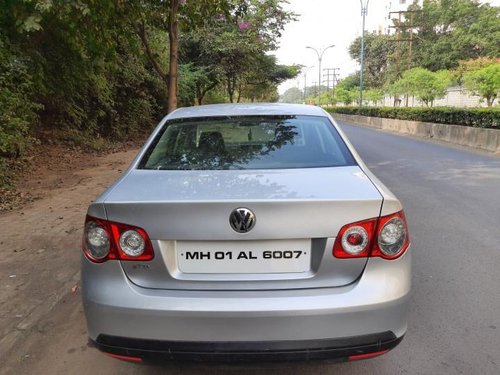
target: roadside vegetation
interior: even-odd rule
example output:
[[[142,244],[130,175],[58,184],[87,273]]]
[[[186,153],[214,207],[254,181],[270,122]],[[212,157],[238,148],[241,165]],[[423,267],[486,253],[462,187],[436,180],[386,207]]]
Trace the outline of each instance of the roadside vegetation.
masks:
[[[294,19],[294,15],[282,9],[283,0],[207,0],[193,1],[171,0],[122,1],[110,0],[0,0],[0,188],[12,185],[12,166],[40,142],[59,142],[97,151],[106,148],[108,144],[140,138],[149,132],[161,116],[177,107],[206,103],[252,101],[274,101],[278,99],[277,85],[299,73],[299,67],[279,65],[272,53],[277,47],[277,42],[285,25]]]
[[[457,125],[486,128],[493,128],[500,129],[500,108],[473,108],[439,107],[430,108],[422,107],[375,107],[365,106],[361,107],[357,106],[341,106],[337,107],[326,107],[325,109],[331,113],[336,113],[374,117],[379,117],[426,122]]]
[[[391,95],[394,107],[409,107],[412,101],[408,98],[419,100],[426,107],[432,107],[437,99],[443,98],[449,86],[460,86],[464,92],[479,96],[487,107],[497,106],[500,89],[500,8],[473,0],[424,0],[422,6],[415,3],[408,8],[412,13],[401,21],[399,43],[397,36],[366,32],[365,37],[365,53],[363,106],[369,105],[374,106],[380,105],[385,95]],[[359,105],[359,71],[339,81],[332,91],[323,86],[318,94],[318,87],[307,87],[305,91],[293,88],[284,93],[281,100],[288,102],[304,102],[318,104],[325,106]],[[348,52],[354,60],[360,63],[361,37],[353,41]],[[435,119],[440,120],[449,109],[438,111],[400,111],[406,113],[436,113]],[[457,114],[465,115],[465,110],[456,110]],[[393,19],[393,26],[398,26],[399,20]],[[389,109],[380,109],[380,113],[389,113]],[[470,122],[466,118],[460,124]],[[491,116],[497,116],[495,110]],[[475,111],[470,116],[475,118]]]

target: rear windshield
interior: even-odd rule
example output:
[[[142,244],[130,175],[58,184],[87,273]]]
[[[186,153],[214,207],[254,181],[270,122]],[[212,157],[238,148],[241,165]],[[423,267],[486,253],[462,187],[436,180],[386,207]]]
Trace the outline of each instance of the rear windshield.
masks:
[[[236,169],[277,169],[345,166],[355,164],[353,158],[331,122],[326,117],[306,116],[280,116],[278,117],[246,117],[187,119],[167,122],[146,152],[139,164],[139,169],[178,170],[213,170]]]

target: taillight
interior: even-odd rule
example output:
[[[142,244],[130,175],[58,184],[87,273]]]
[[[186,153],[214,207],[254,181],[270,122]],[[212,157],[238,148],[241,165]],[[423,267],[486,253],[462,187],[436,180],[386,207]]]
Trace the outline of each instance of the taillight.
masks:
[[[333,253],[335,257],[342,258],[349,258],[366,257],[370,255],[373,239],[373,235],[376,229],[377,219],[370,219],[368,220],[352,223],[341,228],[335,242]]]
[[[151,242],[146,232],[141,228],[126,224],[107,221],[108,220],[98,219],[87,215],[86,220],[82,244],[84,255],[93,262],[103,262],[110,259],[144,261],[148,261],[154,258],[154,254]]]
[[[386,259],[395,259],[401,256],[406,250],[410,244],[409,239],[407,225],[404,213],[405,212],[401,211],[394,214],[379,218],[377,233],[377,240],[374,244],[372,252],[372,256],[379,256]]]
[[[337,235],[333,249],[333,255],[338,258],[381,257],[387,259],[395,259],[401,256],[409,246],[408,232],[404,212],[402,211],[393,214],[353,223],[343,226]]]
[[[109,222],[114,242],[117,249],[118,257],[120,260],[124,260],[147,261],[153,259],[154,254],[151,242],[145,230],[141,228],[125,224],[113,222]]]
[[[90,259],[97,262],[103,262],[109,255],[111,250],[112,242],[110,234],[107,228],[107,221],[96,219],[89,220],[88,216],[85,225],[83,241],[83,247],[85,255]]]

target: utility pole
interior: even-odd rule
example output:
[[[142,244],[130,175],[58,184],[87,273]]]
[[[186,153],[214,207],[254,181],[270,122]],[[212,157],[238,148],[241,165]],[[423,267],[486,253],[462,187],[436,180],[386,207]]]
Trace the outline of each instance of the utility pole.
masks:
[[[406,69],[411,69],[413,56],[412,50],[413,42],[414,17],[415,13],[422,12],[419,10],[409,10],[405,11],[401,11],[389,12],[389,19],[392,14],[397,14],[398,18],[395,26],[388,26],[396,29],[396,38],[395,42],[397,43],[396,56],[396,76],[398,79],[401,75],[401,48],[402,42],[408,42],[408,53],[407,60]],[[403,39],[401,33],[408,30],[408,38]],[[401,101],[397,96],[395,96],[394,101],[394,106],[396,106],[396,103]],[[408,20],[407,14],[409,17],[409,25],[403,25],[402,22]],[[408,106],[408,94],[405,97],[405,106]]]
[[[317,81],[313,81],[313,87],[317,87]],[[317,94],[316,92],[315,94]]]
[[[368,10],[368,8],[369,0],[360,0],[362,20],[362,30],[361,49],[360,66],[361,64],[360,71],[359,96],[359,106],[361,107],[363,103],[363,82],[364,60],[364,48],[365,26],[365,18],[367,14]]]
[[[338,68],[324,68],[326,69],[322,69],[326,72],[323,76],[324,77],[326,77],[326,80],[327,92],[331,91],[330,90],[330,78],[332,78],[332,91],[335,86],[336,82],[337,74],[336,72],[340,69]],[[329,95],[328,97],[331,98],[333,97]],[[332,101],[328,101],[331,102],[328,104],[331,104]]]
[[[410,29],[409,36],[409,51],[408,64],[407,68],[411,70],[412,64],[413,55],[412,57],[413,34],[413,26],[414,12],[411,12],[410,15],[410,26],[409,31]]]
[[[339,68],[325,68],[322,70],[326,72],[327,73],[323,74],[323,77],[326,77],[327,86],[327,90],[331,89],[330,88],[330,77],[332,77],[332,88],[334,87],[337,79]]]
[[[319,99],[321,88],[321,68],[322,58],[325,51],[330,48],[332,48],[336,45],[329,45],[323,49],[317,50],[317,49],[310,46],[306,46],[307,49],[311,49],[315,51],[317,55],[318,59],[318,106],[320,103],[320,99]]]
[[[332,88],[336,88],[335,87],[338,82],[340,78],[340,68],[334,68],[333,77],[334,82],[333,83]],[[337,72],[338,70],[338,74]]]

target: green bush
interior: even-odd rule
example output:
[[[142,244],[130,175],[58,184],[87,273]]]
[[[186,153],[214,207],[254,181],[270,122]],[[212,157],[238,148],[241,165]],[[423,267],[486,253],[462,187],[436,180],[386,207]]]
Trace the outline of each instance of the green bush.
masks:
[[[32,101],[31,94],[32,86],[31,79],[27,67],[30,62],[18,54],[4,41],[0,38],[0,157],[9,157],[22,155],[29,145],[31,140],[30,132],[38,118],[36,112],[39,106]]]
[[[38,120],[37,111],[41,106],[34,102],[32,96],[32,78],[29,73],[28,68],[30,61],[0,36],[0,188],[12,185],[14,173],[10,167],[10,160],[24,154],[34,139],[31,135],[32,131]]]
[[[486,128],[495,128],[500,129],[500,108],[465,108],[443,107],[423,108],[415,107],[336,107],[334,108],[326,108],[327,112],[346,114],[407,120],[436,123],[457,125]]]

